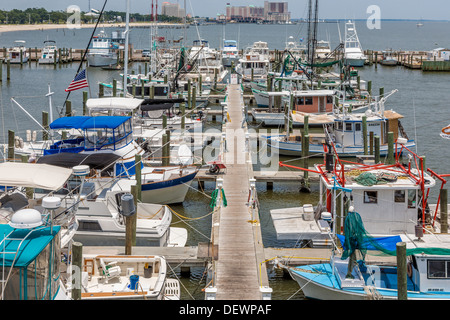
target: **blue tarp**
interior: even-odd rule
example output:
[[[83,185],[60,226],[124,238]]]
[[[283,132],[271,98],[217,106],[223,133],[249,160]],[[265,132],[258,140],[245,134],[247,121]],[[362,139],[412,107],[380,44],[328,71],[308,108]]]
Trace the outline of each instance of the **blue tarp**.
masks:
[[[88,116],[75,116],[71,117],[65,117],[59,118],[55,120],[50,124],[50,128],[53,129],[80,129],[83,123],[85,122],[92,117]]]
[[[50,227],[37,228],[29,235],[30,229],[14,229],[10,226],[6,224],[0,224],[0,233],[2,234],[2,238],[12,232],[12,234],[8,237],[16,240],[7,240],[1,244],[2,248],[2,252],[18,252],[17,258],[14,254],[0,253],[0,263],[8,267],[14,263],[14,267],[26,267],[36,259],[36,258],[52,240],[57,235],[61,228],[60,226],[53,226],[53,234],[50,233]],[[26,238],[22,243],[18,239]]]
[[[83,123],[81,127],[82,129],[103,128],[114,129],[116,128],[125,122],[129,119],[131,119],[131,117],[127,116],[99,116],[97,117],[92,117]]]
[[[363,243],[363,247],[367,250],[379,250],[379,248],[374,247],[374,245],[370,242],[374,241],[381,247],[388,251],[396,252],[396,245],[398,242],[402,242],[401,238],[398,234],[397,236],[377,237],[372,238],[368,239]],[[345,236],[341,235],[337,235],[337,236],[341,243],[342,247],[346,250],[345,245]]]

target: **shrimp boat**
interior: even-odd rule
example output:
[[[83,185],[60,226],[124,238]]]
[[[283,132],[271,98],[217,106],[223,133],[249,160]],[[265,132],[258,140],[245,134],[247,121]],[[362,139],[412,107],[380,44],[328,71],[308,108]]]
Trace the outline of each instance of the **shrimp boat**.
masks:
[[[267,75],[270,70],[269,49],[267,43],[268,42],[258,41],[253,44],[252,47],[247,48],[245,53],[243,55],[239,60],[239,63],[236,68],[236,72],[242,76],[243,81],[248,82],[250,81],[264,79]]]
[[[400,138],[402,142],[409,148],[416,146],[414,140],[410,140],[402,126],[400,120],[403,116],[392,110],[385,110],[384,103],[387,98],[396,91],[395,89],[392,93],[370,105],[364,113],[347,113],[346,107],[342,113],[338,110],[334,109],[333,114],[313,116],[309,116],[313,123],[322,124],[324,128],[324,133],[310,134],[309,149],[312,156],[320,156],[325,153],[323,145],[328,138],[334,141],[337,154],[342,157],[353,157],[363,154],[364,150],[363,121],[367,122],[367,140],[372,132],[375,136],[379,136],[381,140],[380,149],[380,155],[386,155],[389,149],[388,138],[388,133],[393,131],[394,141]],[[296,156],[301,156],[302,149],[301,136],[292,134],[288,135],[267,136],[267,143],[281,155]],[[292,116],[295,121],[296,117],[294,113]],[[397,146],[399,150],[402,148]]]
[[[136,172],[135,155],[143,156],[145,152],[136,142],[133,138],[132,117],[128,116],[101,116],[95,117],[85,116],[59,118],[50,124],[50,128],[62,130],[76,129],[81,130],[82,136],[61,140],[56,142],[44,151],[44,156],[61,153],[79,153],[87,156],[96,153],[106,156],[115,155],[120,159],[111,163],[108,171],[103,173],[110,177],[97,178],[94,182],[103,182],[103,187],[108,186],[112,191],[119,190],[129,192],[132,185],[136,184]],[[192,181],[196,176],[198,169],[194,166],[181,166],[155,167],[145,166],[142,162],[138,165],[141,171],[141,182],[142,202],[157,204],[170,204],[183,202]],[[105,180],[109,181],[105,186]]]
[[[235,40],[225,40],[223,49],[222,54],[222,62],[225,67],[231,67],[232,65],[237,63],[239,59],[239,52],[237,46],[237,41]]]
[[[319,174],[321,183],[321,199],[316,214],[310,214],[308,227],[315,226],[324,237],[328,237],[328,243],[331,247],[331,257],[329,262],[304,266],[289,267],[280,262],[279,266],[287,270],[291,276],[299,284],[307,298],[330,300],[398,299],[397,267],[389,260],[381,264],[366,264],[366,255],[373,251],[376,256],[384,255],[395,257],[398,243],[404,243],[406,247],[407,299],[431,299],[446,300],[450,299],[450,278],[444,266],[450,261],[449,234],[439,233],[439,228],[428,209],[428,199],[429,191],[436,183],[435,177],[440,180],[444,186],[447,175],[439,175],[428,169],[426,174],[422,159],[403,145],[404,150],[408,153],[408,164],[404,164],[400,156],[400,152],[396,153],[394,165],[384,164],[351,163],[334,157],[332,145],[324,164],[316,165],[314,171]],[[336,206],[340,198],[341,207]],[[356,261],[358,255],[361,259]]]
[[[116,65],[118,61],[118,56],[116,52],[118,48],[112,41],[111,38],[108,38],[103,30],[97,35],[93,37],[91,45],[87,53],[87,58],[89,66],[94,67],[99,67]]]

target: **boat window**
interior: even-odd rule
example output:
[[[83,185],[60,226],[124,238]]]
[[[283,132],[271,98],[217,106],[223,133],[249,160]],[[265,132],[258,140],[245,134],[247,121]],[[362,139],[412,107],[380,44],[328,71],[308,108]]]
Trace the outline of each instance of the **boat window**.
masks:
[[[450,261],[444,260],[428,260],[428,270],[427,275],[428,279],[435,279],[450,278]]]
[[[406,199],[405,190],[395,190],[394,193],[394,201],[397,203],[404,203]]]
[[[327,104],[332,104],[333,102],[333,97],[331,96],[327,96]]]
[[[345,131],[352,131],[352,123],[350,122],[346,122],[345,125],[346,129],[345,127]]]
[[[408,208],[416,208],[416,190],[408,190]]]
[[[80,220],[78,230],[83,231],[102,231],[102,229],[100,225],[97,221],[86,221]]]
[[[364,203],[372,203],[376,204],[377,202],[377,191],[364,191]]]
[[[361,131],[361,123],[355,123],[355,131]]]
[[[313,103],[313,98],[311,97],[306,97],[305,100],[305,105],[312,105]]]
[[[297,105],[304,105],[304,101],[305,102],[303,97],[301,97],[297,99]]]
[[[342,131],[343,129],[343,123],[341,121],[337,121],[336,123],[335,121],[336,129],[337,130]]]

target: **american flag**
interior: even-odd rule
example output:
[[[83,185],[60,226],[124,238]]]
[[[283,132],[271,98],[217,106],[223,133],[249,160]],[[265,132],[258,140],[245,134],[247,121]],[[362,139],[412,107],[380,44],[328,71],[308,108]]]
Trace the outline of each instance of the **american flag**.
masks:
[[[77,90],[86,87],[88,87],[88,84],[86,76],[86,69],[83,70],[77,74],[73,81],[72,81],[67,89],[64,90],[67,92]]]

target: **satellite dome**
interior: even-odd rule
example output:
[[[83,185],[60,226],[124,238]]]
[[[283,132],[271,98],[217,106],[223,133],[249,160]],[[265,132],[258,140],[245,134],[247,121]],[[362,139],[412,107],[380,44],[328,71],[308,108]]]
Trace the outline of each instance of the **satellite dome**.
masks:
[[[10,226],[17,229],[29,229],[37,227],[42,225],[43,224],[40,212],[34,209],[22,209],[14,213],[9,223]]]

